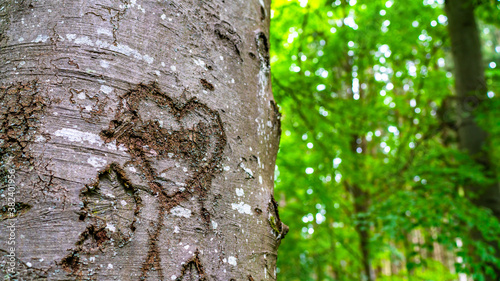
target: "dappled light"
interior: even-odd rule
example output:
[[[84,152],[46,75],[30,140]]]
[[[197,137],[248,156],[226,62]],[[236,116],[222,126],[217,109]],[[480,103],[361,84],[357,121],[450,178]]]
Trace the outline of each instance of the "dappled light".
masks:
[[[456,55],[455,8],[443,0],[404,1],[322,0],[275,0],[272,5],[271,40],[272,81],[273,91],[282,115],[282,134],[276,169],[276,199],[280,205],[282,220],[290,226],[290,232],[279,249],[277,280],[465,280],[500,280],[500,216],[498,207],[484,201],[500,202],[491,188],[500,180],[500,99],[500,1],[484,1],[472,7],[480,43],[482,69],[476,79],[458,76],[465,67],[459,67],[467,54]],[[486,135],[471,148],[469,139],[482,138],[466,132],[470,123]],[[460,87],[470,87],[464,93]],[[470,32],[464,29],[459,35]]]

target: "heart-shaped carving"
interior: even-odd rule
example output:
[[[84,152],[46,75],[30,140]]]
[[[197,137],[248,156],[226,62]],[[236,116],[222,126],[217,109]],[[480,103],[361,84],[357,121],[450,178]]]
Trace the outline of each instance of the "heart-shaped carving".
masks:
[[[137,216],[141,207],[141,200],[137,196],[137,190],[141,189],[155,196],[158,201],[158,220],[149,236],[149,251],[142,268],[141,277],[145,279],[151,269],[156,270],[162,280],[163,278],[157,241],[162,227],[164,215],[181,203],[197,196],[200,200],[200,214],[208,227],[210,220],[208,211],[204,208],[203,203],[210,188],[213,177],[219,172],[224,148],[226,144],[226,138],[221,119],[218,113],[195,99],[190,100],[184,104],[180,104],[160,91],[157,84],[153,83],[147,85],[141,84],[121,96],[115,117],[110,123],[108,129],[102,131],[100,135],[107,142],[116,141],[117,146],[124,145],[131,158],[130,162],[139,169],[143,184],[136,184],[134,180],[126,179],[123,170],[116,164],[109,165],[106,170],[101,172],[96,183],[87,186],[81,193],[84,204],[81,220],[94,217],[95,205],[89,197],[91,193],[110,193],[101,196],[113,201],[110,205],[129,204],[128,214]],[[128,223],[111,221],[121,229],[114,229],[119,234],[121,247],[128,242],[133,234],[135,218]],[[92,231],[98,234],[107,226],[105,222],[98,227],[87,228],[87,232]],[[117,216],[113,216],[111,211],[107,213],[102,212],[106,214],[102,220],[113,220]],[[116,178],[121,180],[124,191],[119,191],[120,185],[112,185]],[[103,175],[108,183],[100,187]]]

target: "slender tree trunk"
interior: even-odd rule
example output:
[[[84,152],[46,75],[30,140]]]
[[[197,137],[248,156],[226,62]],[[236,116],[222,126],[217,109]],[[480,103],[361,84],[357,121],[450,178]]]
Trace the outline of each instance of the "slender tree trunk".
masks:
[[[403,229],[403,235],[405,238],[403,242],[404,247],[405,261],[406,272],[408,281],[412,281],[413,280],[412,275],[413,277],[413,269],[414,267],[410,265],[415,261],[412,261],[411,252],[413,251],[411,242],[409,234],[405,231]]]
[[[357,218],[358,222],[355,227],[357,234],[358,232],[360,247],[360,251],[362,258],[363,272],[365,277],[367,281],[374,281],[375,279],[374,272],[371,264],[370,249],[370,236],[369,223],[364,216],[367,214],[367,195],[356,183],[352,187],[352,192],[354,199],[354,207],[356,215],[363,215]]]
[[[330,257],[331,277],[334,281],[335,280],[339,281],[344,279],[343,277],[342,270],[339,264],[338,256],[336,247],[337,239],[335,232],[335,228],[333,227],[329,227],[330,247],[329,251],[330,253]],[[328,221],[328,225],[332,226],[333,222],[333,219],[329,219]]]
[[[17,280],[274,280],[277,248],[288,228],[281,223],[273,193],[273,174],[280,133],[280,117],[272,96],[269,77],[269,0],[238,1],[168,0],[164,1],[122,0],[69,1],[65,0],[28,1],[0,0],[0,159],[1,163],[0,210],[0,273]]]
[[[480,37],[474,13],[474,1],[468,0],[446,0],[445,7],[448,19],[455,73],[455,87],[458,99],[458,111],[459,117],[458,132],[460,147],[467,152],[478,163],[484,167],[485,172],[493,172],[492,164],[488,156],[487,146],[487,133],[480,127],[474,119],[477,113],[476,108],[485,100],[487,91],[482,60]],[[477,193],[478,197],[472,200],[476,205],[490,209],[496,218],[500,219],[500,185],[496,183],[488,186],[480,186],[472,185],[465,187],[470,191]],[[500,268],[495,268],[496,273],[500,277]],[[497,280],[497,278],[491,278],[486,280]]]
[[[355,225],[355,229],[359,237],[359,242],[360,252],[362,260],[364,280],[370,281],[374,281],[376,278],[371,262],[370,243],[370,230],[369,219],[367,218],[369,203],[369,193],[362,188],[357,182],[350,185],[350,191],[353,198],[354,210],[356,216],[357,224]],[[352,153],[356,153],[358,147],[362,148],[362,152],[366,153],[367,148],[365,138],[355,135],[352,139],[350,144]],[[361,143],[356,143],[359,138]],[[358,163],[358,168],[363,164]]]
[[[315,259],[315,263],[316,263],[315,267],[316,275],[316,279],[317,281],[321,281],[325,280],[325,277],[326,275],[324,271],[325,270],[324,263],[321,256],[319,254]]]

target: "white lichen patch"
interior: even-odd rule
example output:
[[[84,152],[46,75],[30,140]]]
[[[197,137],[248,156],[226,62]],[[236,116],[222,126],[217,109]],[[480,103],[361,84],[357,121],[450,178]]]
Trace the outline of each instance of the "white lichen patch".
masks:
[[[170,279],[173,280],[174,280],[178,277],[176,275],[172,275]]]
[[[40,135],[38,135],[37,137],[36,135],[35,142],[45,142],[46,140],[46,138]]]
[[[70,41],[74,40],[75,38],[76,40],[76,36],[78,35],[74,34],[66,34],[66,38]]]
[[[128,203],[124,200],[121,200],[120,203],[122,206],[126,206],[127,204]]]
[[[87,142],[91,144],[96,144],[103,145],[104,143],[101,139],[99,135],[92,133],[87,132],[83,132],[78,130],[68,128],[64,128],[54,132],[54,136],[61,137],[69,141],[74,142],[80,142],[82,143]]]
[[[127,56],[132,56],[137,59],[142,60],[143,58],[143,56],[136,50],[126,45],[121,44],[117,44],[116,46],[112,44],[106,43],[109,44],[109,49],[119,53],[121,53]]]
[[[237,264],[237,260],[234,256],[230,256],[227,260],[228,263],[234,266],[238,265]]]
[[[184,208],[180,206],[176,206],[170,210],[170,213],[175,216],[189,218],[191,215],[191,210]]]
[[[242,163],[240,163],[240,167],[248,174],[253,177],[253,173],[251,169],[244,167],[246,166]]]
[[[94,42],[92,42],[88,36],[83,36],[76,38],[76,35],[72,34],[66,34],[66,36],[70,41],[75,38],[74,44],[75,43],[82,45],[95,46],[101,48],[108,49],[115,52],[120,53],[124,55],[134,57],[135,59],[142,60],[150,64],[154,62],[154,58],[148,55],[144,55],[140,54],[137,50],[130,47],[126,45],[120,44],[113,44],[99,39]]]
[[[86,98],[86,94],[84,92],[80,92],[77,96],[77,98],[82,100]]]
[[[104,60],[100,60],[100,66],[104,68],[108,68],[109,67],[109,63],[108,62]]]
[[[113,269],[113,265],[112,264],[108,264],[107,269]]]
[[[106,228],[108,230],[112,232],[115,232],[116,230],[115,226],[113,224],[107,223]]]
[[[98,168],[100,167],[104,167],[106,165],[107,161],[104,159],[98,157],[92,156],[91,157],[87,159],[87,163],[88,163],[94,167]]]
[[[113,90],[113,88],[109,86],[105,85],[101,85],[100,90],[101,91],[106,94],[110,94]]]
[[[39,35],[31,42],[36,43],[42,42],[43,43],[47,41],[50,37],[46,35]]]
[[[211,222],[212,226],[212,227],[214,230],[217,229],[218,225],[218,223],[212,220]]]
[[[116,150],[123,151],[127,151],[127,148],[122,144],[121,143],[118,147],[116,144],[116,140],[113,140],[112,142],[105,144],[105,147],[109,150],[113,150],[118,151]]]
[[[201,67],[205,67],[205,62],[200,59],[194,59],[192,60],[196,63],[195,64]]]
[[[112,31],[108,29],[100,27],[98,28],[97,29],[97,34],[102,34],[112,37],[113,35]]]
[[[239,196],[244,196],[244,190],[240,188],[236,188],[236,195]]]
[[[174,229],[173,233],[174,232],[175,233],[179,233],[180,232],[180,228],[177,226],[175,226]]]
[[[233,203],[231,204],[232,208],[233,209],[238,211],[239,213],[252,215],[251,208],[251,206],[247,204],[243,203],[245,202],[241,202],[237,204]]]
[[[109,42],[103,41],[99,39],[97,40],[96,41],[95,45],[100,48],[108,48],[112,45]]]
[[[143,58],[143,60],[147,62],[149,64],[153,63],[154,61],[155,60],[151,57],[147,55],[144,55]]]
[[[260,89],[259,94],[260,96],[264,96],[265,95],[267,86],[268,86],[269,80],[268,76],[269,70],[267,67],[262,67],[259,72],[259,76],[258,74],[259,79]],[[263,60],[263,58],[260,59]],[[260,58],[260,55],[259,56]]]
[[[76,38],[74,41],[75,44],[85,45],[94,46],[94,44],[90,39],[88,36],[83,36]]]

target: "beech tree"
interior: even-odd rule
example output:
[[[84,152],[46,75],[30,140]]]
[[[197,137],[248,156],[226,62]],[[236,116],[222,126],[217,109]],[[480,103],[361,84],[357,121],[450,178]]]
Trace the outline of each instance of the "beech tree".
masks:
[[[280,115],[272,96],[270,81],[269,42],[270,1],[201,1],[161,0],[27,1],[1,0],[0,5],[0,149],[2,185],[0,191],[0,272],[6,279],[17,280],[275,280],[277,248],[288,229],[280,220],[273,194],[274,170],[280,135]]]

